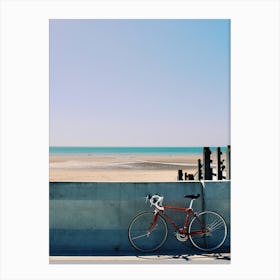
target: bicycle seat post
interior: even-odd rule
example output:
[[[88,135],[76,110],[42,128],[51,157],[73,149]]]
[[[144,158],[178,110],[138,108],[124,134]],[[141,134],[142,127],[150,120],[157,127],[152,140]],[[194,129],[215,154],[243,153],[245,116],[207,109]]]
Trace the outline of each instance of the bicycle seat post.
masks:
[[[190,203],[189,208],[192,209],[193,201],[196,199],[191,199]]]
[[[191,199],[190,203],[189,208],[192,209],[193,201],[201,196],[199,195],[201,194],[194,194],[190,195],[185,195],[185,198],[191,198]]]

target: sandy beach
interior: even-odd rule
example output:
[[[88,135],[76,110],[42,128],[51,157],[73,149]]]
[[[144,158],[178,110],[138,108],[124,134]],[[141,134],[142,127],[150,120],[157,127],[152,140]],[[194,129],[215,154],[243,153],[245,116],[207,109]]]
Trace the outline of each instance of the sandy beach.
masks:
[[[65,156],[51,155],[49,164],[50,170],[49,174],[51,182],[57,181],[72,182],[140,182],[168,182],[177,181],[177,174],[179,169],[181,169],[189,174],[195,174],[197,171],[197,161],[200,155],[176,155],[168,157],[163,155],[151,156],[135,155],[117,156],[98,156],[94,155],[74,156]]]

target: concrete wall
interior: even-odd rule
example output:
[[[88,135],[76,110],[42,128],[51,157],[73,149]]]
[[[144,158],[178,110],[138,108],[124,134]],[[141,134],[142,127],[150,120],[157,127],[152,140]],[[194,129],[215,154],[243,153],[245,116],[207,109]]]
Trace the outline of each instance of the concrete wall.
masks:
[[[56,182],[50,183],[49,218],[50,236],[50,255],[105,255],[134,254],[136,253],[128,241],[127,232],[129,223],[136,214],[143,211],[151,211],[150,205],[145,204],[145,195],[159,193],[165,197],[164,204],[180,206],[184,207],[189,204],[189,199],[184,198],[184,194],[201,194],[201,198],[197,199],[194,203],[193,208],[197,211],[202,211],[204,208],[208,210],[214,210],[220,213],[225,219],[230,230],[230,181],[212,182],[214,181],[205,182],[205,188],[200,182],[192,181],[186,182],[158,183],[66,183]],[[185,253],[195,250],[189,241],[182,243],[178,241],[174,236],[174,228],[168,223],[170,233],[166,243],[157,253],[164,254],[175,252],[180,253]],[[182,225],[185,213],[172,210],[167,211],[178,225]],[[230,233],[223,248],[228,250],[230,243]]]

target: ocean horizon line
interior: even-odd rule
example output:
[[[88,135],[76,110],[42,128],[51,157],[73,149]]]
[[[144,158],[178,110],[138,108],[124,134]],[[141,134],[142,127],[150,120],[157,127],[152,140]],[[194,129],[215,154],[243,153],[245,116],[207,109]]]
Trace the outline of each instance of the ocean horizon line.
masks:
[[[137,146],[139,145],[133,146],[123,145],[115,146],[111,145],[109,146],[94,145],[96,146],[82,145],[49,145],[49,147],[54,148],[61,148],[59,147],[68,148],[200,148],[207,147],[211,148],[222,147],[226,147],[230,145],[214,145],[216,146],[211,145],[195,146],[196,145],[188,146],[152,146],[154,145],[148,146]]]
[[[198,146],[194,147],[164,146],[49,146],[49,154],[201,154],[204,147]],[[226,146],[220,147],[222,152],[226,150]],[[209,147],[211,151],[215,151],[216,147]]]

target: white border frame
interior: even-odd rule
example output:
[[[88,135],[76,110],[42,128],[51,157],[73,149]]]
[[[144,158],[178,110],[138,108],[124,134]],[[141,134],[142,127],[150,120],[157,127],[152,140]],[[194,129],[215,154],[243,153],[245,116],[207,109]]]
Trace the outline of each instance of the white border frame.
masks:
[[[1,167],[1,185],[0,196],[1,202],[0,279],[109,279],[147,279],[154,278],[154,273],[161,279],[170,279],[174,274],[185,276],[191,279],[279,279],[279,120],[279,4],[278,0],[211,1],[168,1],[151,0],[147,1],[69,1],[1,0]],[[49,265],[48,256],[48,94],[48,18],[231,18],[231,52],[232,56],[231,71],[231,96],[232,116],[231,120],[232,170],[232,260],[230,265],[178,265],[172,266],[138,265]],[[270,231],[268,238],[263,238],[266,228]],[[255,175],[248,178],[247,173]]]

